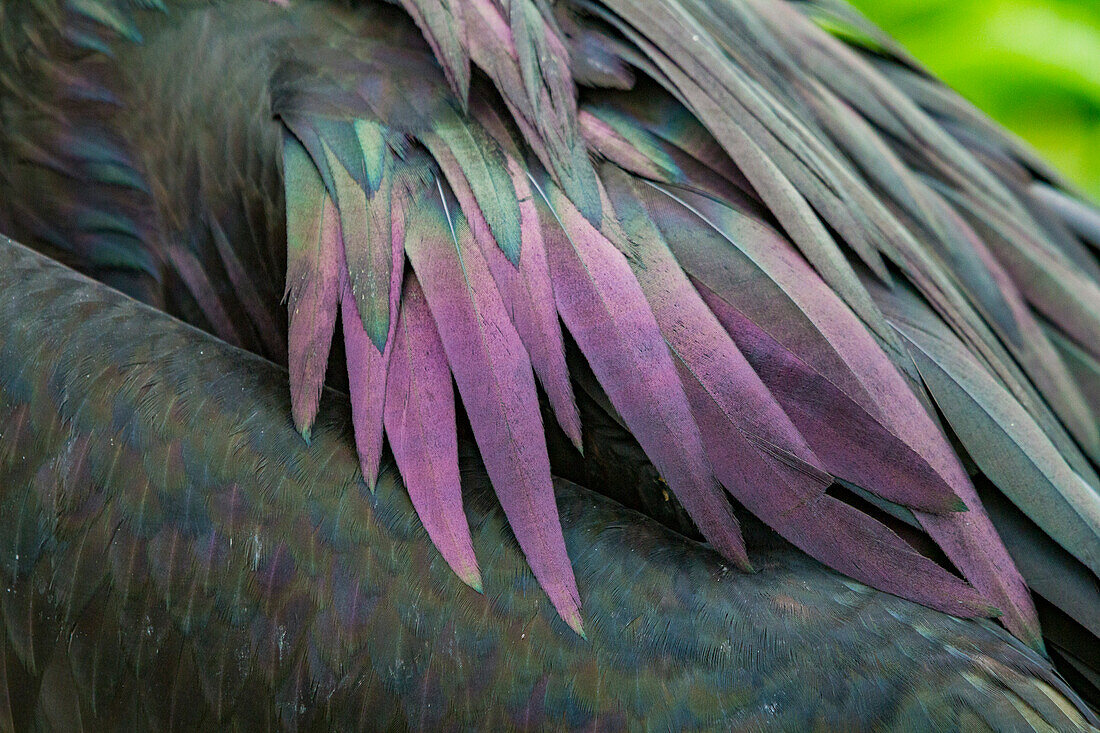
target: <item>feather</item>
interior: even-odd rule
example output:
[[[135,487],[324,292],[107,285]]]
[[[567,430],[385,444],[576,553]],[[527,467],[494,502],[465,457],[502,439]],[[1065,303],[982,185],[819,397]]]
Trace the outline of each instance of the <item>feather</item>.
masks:
[[[917,513],[920,522],[960,571],[980,592],[1005,613],[1004,622],[1032,643],[1038,643],[1037,619],[1026,587],[980,506],[975,490],[953,451],[917,396],[865,326],[778,233],[746,215],[689,192],[676,191],[676,196],[697,210],[707,228],[682,218],[656,222],[685,271],[751,320],[797,358],[814,369],[909,446],[940,475],[968,508],[968,512],[940,515]],[[768,385],[774,394],[782,394],[783,384]],[[690,241],[681,233],[692,232]],[[674,214],[676,208],[661,209]]]
[[[1100,573],[1100,495],[1071,468],[1043,432],[1010,394],[976,363],[966,349],[939,324],[928,318],[915,319],[916,310],[898,310],[892,321],[910,344],[914,360],[938,406],[976,463],[1027,516],[1095,573]]]
[[[1063,611],[1094,635],[1100,636],[1100,580],[1084,565],[1077,560],[1031,520],[1002,493],[987,482],[979,485],[981,499],[1002,538],[1032,590]]]
[[[818,217],[819,213],[875,273],[886,282],[890,277],[874,242],[875,227],[869,226],[869,216],[881,221],[880,213],[865,208],[869,195],[857,201],[858,186],[817,137],[727,59],[710,33],[677,3],[670,0],[646,4],[631,0],[606,3],[638,31],[619,21],[618,28],[658,66],[695,113],[727,151],[807,257],[861,315],[867,309],[869,322],[877,326],[869,298],[854,285],[848,263]],[[690,27],[693,43],[685,43],[685,36],[672,30]],[[881,331],[883,338],[893,338],[892,334]]]
[[[1031,185],[1029,191],[1031,195],[1048,206],[1065,221],[1066,225],[1079,236],[1094,247],[1100,250],[1100,215],[1095,208],[1045,183],[1037,182]]]
[[[467,100],[470,83],[470,60],[462,0],[401,0],[402,5],[420,28],[433,51],[458,99],[464,104]]]
[[[553,20],[540,0],[504,0],[503,5],[506,9],[520,73],[531,109],[540,110],[544,89],[547,93],[551,108],[542,112],[552,114],[551,124],[560,127],[560,123],[577,112],[568,65],[568,56],[559,36],[560,31],[553,26]]]
[[[423,292],[411,272],[402,289],[401,310],[392,350],[392,359],[385,387],[385,430],[414,507],[433,543],[459,578],[481,593],[482,583],[463,507],[457,454],[455,404],[450,369]]]
[[[708,453],[719,478],[735,497],[750,511],[798,547],[823,562],[867,584],[958,616],[968,617],[998,615],[998,611],[979,592],[916,551],[887,527],[864,513],[826,494],[825,487],[782,461],[763,461],[759,452],[735,430],[718,403],[691,379],[687,391],[703,434]]]
[[[581,426],[565,360],[563,342],[542,235],[541,226],[526,169],[517,157],[518,150],[506,148],[514,144],[502,121],[480,100],[474,99],[472,112],[487,126],[490,133],[503,149],[503,162],[518,201],[523,245],[520,260],[513,266],[496,244],[475,200],[466,178],[454,159],[442,151],[436,157],[461,207],[493,277],[504,304],[529,355],[537,377],[545,390],[559,424],[576,447],[581,448]]]
[[[447,200],[441,185],[436,196],[424,192],[410,214],[406,232],[406,252],[423,288],[490,478],[518,541],[537,579],[564,621],[583,636],[576,583],[567,556],[551,484],[550,468],[531,365],[464,217]]]
[[[458,166],[449,165],[443,170],[449,179],[459,174],[464,177],[498,245],[513,264],[518,264],[521,254],[521,226],[516,192],[509,177],[498,145],[488,137],[480,127],[459,117],[456,112],[450,111],[440,115],[433,125],[433,134],[420,137],[437,161],[442,158],[454,161]]]
[[[989,603],[965,583],[918,553],[881,523],[825,494],[833,478],[815,465],[819,462],[789,419],[689,283],[631,191],[628,177],[606,168],[602,171],[617,218],[624,222],[632,256],[628,258],[651,305],[682,376],[684,387],[717,477],[742,504],[787,539],[824,562],[868,584],[952,613],[983,615],[990,613]],[[850,442],[875,447],[883,433],[893,440],[887,444],[908,461],[897,467],[866,450],[857,451],[852,464],[869,457],[872,469],[887,470],[887,478],[904,483],[910,478],[904,471],[914,465],[925,470],[920,478],[910,493],[925,508],[937,498],[940,512],[956,508],[959,500],[932,470],[880,425],[877,434],[846,436],[826,444],[831,460],[837,451],[851,451]],[[800,375],[787,371],[776,381],[789,380],[801,388]],[[893,487],[872,470],[873,485]],[[835,389],[827,397],[844,396]],[[814,400],[814,407],[832,403]]]
[[[132,14],[110,4],[93,0],[67,0],[67,6],[75,12],[93,21],[110,28],[129,41],[137,43],[142,42],[142,36],[135,23]]]
[[[563,39],[568,47],[570,60],[570,71],[577,85],[611,89],[631,89],[636,81],[632,70],[616,50],[616,42],[600,29],[583,23],[577,10],[558,3],[554,8],[555,17],[562,31]]]
[[[960,256],[949,258],[952,272],[963,282],[966,295],[978,305],[981,313],[1039,392],[1078,441],[1093,455],[1100,453],[1100,434],[1095,417],[1088,411],[1083,395],[1070,372],[1042,330],[1038,320],[1009,274],[977,234],[958,213],[931,189],[925,188],[925,194],[930,205],[943,216],[944,230],[952,233],[955,244],[952,250]],[[1026,380],[1018,380],[1026,386]]]
[[[1048,243],[1031,236],[1027,229],[999,215],[987,202],[955,192],[941,186],[938,190],[950,201],[958,206],[963,214],[985,237],[987,244],[1034,307],[1068,333],[1095,357],[1100,357],[1100,285],[1084,274],[1063,254]]]
[[[653,315],[625,259],[600,231],[596,231],[560,190],[546,181],[534,184],[559,226],[548,220],[544,233],[557,306],[562,318],[614,406],[706,538],[725,558],[744,568],[750,567],[737,521],[714,478],[676,370]]]
[[[228,342],[236,346],[242,346],[242,338],[226,308],[210,280],[209,276],[193,253],[180,246],[174,246],[168,249],[168,257],[175,271],[183,281],[196,300],[203,315],[211,325]]]
[[[355,313],[376,349],[381,352],[384,348],[390,329],[391,313],[390,281],[394,262],[391,233],[389,176],[384,176],[385,186],[368,199],[368,194],[335,158],[327,144],[325,150],[334,181],[345,255],[345,270],[349,287],[357,306]],[[364,168],[360,155],[360,173]]]
[[[1100,420],[1100,362],[1078,346],[1057,328],[1044,324],[1044,329],[1050,341],[1078,383],[1086,405],[1091,411],[1095,419]]]
[[[284,135],[284,160],[287,226],[287,282],[286,293],[289,315],[289,366],[293,415],[296,426],[308,442],[318,406],[334,329],[339,297],[339,258],[342,245],[337,211],[309,155],[297,139],[288,133]]]
[[[569,74],[566,48],[549,17],[533,7],[510,10],[508,19],[504,18],[493,0],[476,0],[470,2],[467,18],[471,56],[490,76],[534,152],[591,223],[598,224],[601,219],[601,202],[594,171],[577,128],[575,91]],[[519,37],[512,31],[511,20],[513,14],[522,27]],[[509,0],[509,5],[531,5],[536,0]],[[538,45],[521,51],[515,46],[519,42]],[[540,48],[545,58],[538,58]]]
[[[605,109],[601,114],[585,109],[580,112],[579,121],[581,132],[591,149],[625,169],[642,177],[660,181],[682,183],[682,174],[672,159],[645,130],[640,130],[634,125],[625,124],[617,126],[606,117],[618,117]]]
[[[827,456],[823,465],[834,474],[888,501],[917,510],[938,514],[965,511],[967,507],[946,482],[926,461],[834,385],[777,342],[762,329],[703,285],[696,283],[704,300],[736,342],[744,351],[788,416],[818,454]]]
[[[759,203],[756,192],[722,147],[680,100],[654,85],[642,96],[631,94],[616,95],[599,103],[586,103],[584,110],[600,118],[635,145],[646,151],[658,149],[675,162],[682,172],[694,169],[689,179],[724,179],[743,196],[751,197],[754,202]],[[687,181],[671,181],[683,184]],[[649,135],[639,135],[643,131]]]
[[[659,271],[676,273],[679,283],[672,301],[682,314],[692,307],[700,315],[691,321],[677,324],[677,334],[670,333],[672,327],[663,329],[674,350],[684,358],[688,352],[674,342],[699,351],[696,360],[705,359],[727,373],[712,376],[711,393],[724,388],[736,395],[746,419],[756,423],[751,432],[776,446],[790,450],[822,471],[832,473],[894,503],[935,513],[958,511],[966,507],[945,480],[919,455],[849,397],[782,346],[700,282],[701,300],[673,259]],[[692,268],[713,269],[721,266],[716,257],[707,262],[708,249],[696,246],[691,254]],[[647,198],[648,207],[677,205],[663,194]],[[685,341],[706,338],[710,333],[712,341],[706,347]],[[659,270],[656,262],[648,263],[645,277]],[[746,375],[738,380],[735,369]],[[825,476],[825,485],[831,484],[831,476]],[[718,334],[729,344],[724,347]]]
[[[330,196],[336,199],[336,187],[325,150],[325,144],[315,127],[313,119],[307,115],[295,112],[282,111],[278,112],[284,124],[306,151]]]
[[[363,325],[350,283],[346,281],[342,291],[342,320],[354,433],[363,476],[369,488],[374,489],[377,479],[382,450],[384,408],[388,368],[392,357],[392,341],[397,322],[401,296],[401,282],[404,272],[404,216],[407,196],[404,188],[399,186],[393,190],[393,196],[388,198],[392,206],[392,212],[387,206],[387,213],[392,222],[392,251],[391,279],[388,288],[390,319],[384,347],[380,352]]]
[[[766,12],[757,0],[750,0],[758,17],[770,26],[778,38],[784,39],[784,47],[802,68],[819,70],[817,75],[821,82],[876,125],[903,141],[906,147],[915,151],[948,180],[956,182],[960,187],[977,192],[1009,211],[1020,208],[1003,185],[939,125],[873,68],[871,63],[828,34],[821,33],[796,12],[785,6],[768,3]]]
[[[617,219],[622,222],[625,236],[617,239],[654,315],[663,337],[681,373],[691,375],[684,383],[692,382],[716,403],[725,416],[749,441],[791,463],[795,469],[806,473],[824,487],[832,483],[833,477],[820,468],[820,459],[815,455],[686,277],[648,215],[629,176],[606,164],[599,171]]]
[[[211,235],[230,282],[252,321],[256,326],[265,349],[274,356],[286,356],[286,345],[273,317],[267,308],[264,298],[250,276],[247,268],[237,255],[224,230],[215,219],[209,223]]]
[[[495,110],[479,97],[473,101],[472,114],[499,145],[519,204],[519,218],[524,250],[514,268],[486,235],[487,231],[477,212],[463,202],[464,186],[451,186],[465,210],[474,211],[467,218],[484,255],[504,303],[531,359],[531,363],[561,427],[577,449],[581,450],[581,419],[577,412],[564,351],[557,309],[554,305],[553,290],[537,204],[515,139]]]

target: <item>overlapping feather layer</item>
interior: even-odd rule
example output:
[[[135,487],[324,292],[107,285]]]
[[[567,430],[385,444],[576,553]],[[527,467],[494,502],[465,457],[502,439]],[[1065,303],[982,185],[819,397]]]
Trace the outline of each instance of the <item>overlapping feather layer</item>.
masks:
[[[376,11],[368,24],[333,6],[335,33],[283,42],[272,19],[271,110],[280,122],[286,205],[289,354],[294,421],[308,438],[338,322],[343,334],[357,447],[365,481],[374,485],[386,439],[432,540],[459,576],[476,588],[481,582],[457,483],[455,387],[500,500],[533,570],[564,619],[581,632],[580,603],[552,496],[539,388],[564,434],[580,448],[583,435],[564,349],[564,324],[611,404],[713,547],[738,567],[751,567],[727,493],[807,553],[865,583],[961,616],[994,615],[1028,643],[1040,644],[1032,597],[1014,562],[1042,539],[1052,549],[1026,581],[1096,635],[1100,627],[1087,583],[1073,592],[1044,583],[1043,574],[1100,574],[1100,429],[1100,217],[1038,160],[929,77],[882,35],[835,2],[664,0],[400,0],[404,11]],[[121,37],[138,40],[129,1],[85,0],[67,9]],[[971,480],[980,473],[1025,515],[1031,524],[994,528]],[[886,514],[928,536],[949,562],[936,563],[898,534]],[[170,261],[212,317],[219,315],[182,255]],[[811,22],[816,17],[843,31],[843,42]],[[831,489],[842,483],[861,498],[850,502]],[[305,13],[292,3],[270,13]]]
[[[1100,504],[1090,460],[1100,455],[1095,411],[1046,333],[1070,343],[1075,358],[1096,364],[1100,307],[1093,253],[1070,231],[1095,225],[1096,214],[1040,182],[1024,152],[999,136],[978,147],[951,132],[963,110],[935,87],[918,106],[912,87],[931,82],[900,64],[886,74],[783,3],[628,2],[562,4],[554,11],[536,1],[454,3],[404,1],[444,69],[410,52],[388,58],[386,84],[371,82],[369,57],[354,90],[363,106],[343,116],[287,98],[286,176],[292,272],[306,272],[307,287],[291,293],[291,376],[298,427],[308,435],[341,291],[357,443],[368,483],[377,475],[383,425],[433,541],[462,578],[480,583],[457,490],[450,379],[454,379],[499,497],[539,580],[564,618],[580,631],[579,600],[553,505],[536,377],[566,435],[582,445],[558,318],[579,346],[611,403],[710,543],[736,566],[751,567],[734,515],[722,489],[807,553],[865,583],[961,616],[1003,614],[1004,624],[1033,644],[1039,638],[1031,599],[944,431],[950,429],[974,462],[1070,554],[1094,572],[1100,571]],[[839,479],[922,528],[954,564],[961,578],[922,555],[879,518],[827,491]],[[299,265],[299,218],[309,219],[307,249],[317,266]],[[306,213],[297,213],[299,169],[313,176]],[[641,91],[586,93],[578,108],[575,85],[631,87]],[[313,221],[338,209],[342,237]],[[408,323],[395,346],[385,324]],[[496,87],[471,78],[471,58]]]

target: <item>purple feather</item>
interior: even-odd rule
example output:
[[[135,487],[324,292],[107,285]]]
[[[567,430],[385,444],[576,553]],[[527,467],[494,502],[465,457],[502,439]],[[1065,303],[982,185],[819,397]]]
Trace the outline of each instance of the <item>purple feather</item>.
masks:
[[[548,201],[561,226],[548,222],[544,232],[558,310],[610,400],[709,542],[726,558],[745,569],[750,567],[741,534],[729,503],[715,480],[677,373],[652,312],[624,256],[588,221],[556,187],[547,182],[540,192],[550,191]]]
[[[522,245],[518,267],[512,264],[497,245],[457,161],[443,148],[433,155],[443,171],[460,205],[489,268],[505,307],[529,355],[537,376],[546,393],[559,424],[575,446],[581,448],[581,426],[565,359],[563,343],[537,210],[525,169],[509,155],[506,164],[519,201]]]
[[[1027,640],[1035,638],[1037,620],[1029,592],[982,507],[970,479],[933,419],[861,321],[782,236],[752,221],[732,244],[745,250],[760,271],[757,277],[768,279],[779,290],[764,298],[752,281],[733,277],[734,267],[713,268],[709,258],[692,261],[692,251],[702,251],[706,236],[691,240],[700,247],[679,247],[670,239],[673,249],[686,271],[745,315],[789,351],[825,377],[922,457],[967,505],[969,512],[940,515],[917,513],[921,523],[963,575],[1005,613],[1004,624]],[[684,199],[705,206],[703,199],[684,193]]]
[[[685,384],[712,463],[720,480],[746,508],[794,544],[831,567],[872,586],[957,616],[967,617],[992,615],[996,611],[985,598],[963,581],[920,554],[883,524],[825,493],[825,487],[806,474],[772,457],[764,458],[734,427],[719,405],[698,381],[685,378]]]
[[[819,461],[786,414],[689,282],[635,196],[629,179],[610,166],[602,171],[618,217],[627,228],[631,263],[675,358],[708,456],[720,481],[738,500],[787,539],[825,563],[875,587],[957,614],[988,615],[991,607],[976,591],[916,551],[881,523],[825,494],[833,478],[817,467]],[[947,489],[947,498],[957,502],[957,497]],[[827,445],[831,449],[843,449],[849,446]]]
[[[392,356],[385,392],[385,427],[392,450],[414,506],[429,536],[448,564],[464,582],[481,592],[482,583],[463,507],[457,454],[455,405],[450,369],[424,294],[411,272],[404,285],[399,321],[391,342]]]
[[[406,251],[427,298],[488,473],[512,529],[538,581],[565,622],[583,636],[576,583],[565,548],[552,485],[549,462],[532,367],[465,219],[445,198],[441,185],[436,198],[425,192],[407,226]]]
[[[732,424],[760,449],[779,454],[827,487],[833,481],[804,439],[692,285],[643,208],[629,177],[610,164],[600,171],[618,218],[626,229],[628,249],[624,251],[671,352],[689,376],[716,403]]]
[[[391,350],[401,297],[401,282],[404,270],[404,211],[406,204],[403,186],[394,186],[391,197],[392,225],[392,260],[389,290],[389,328],[384,349],[380,352],[363,326],[356,301],[349,282],[345,281],[342,292],[342,319],[353,424],[356,446],[364,479],[370,489],[374,490],[378,474],[383,442],[383,414],[388,366],[392,357]]]
[[[293,417],[297,428],[308,441],[319,404],[338,307],[340,278],[339,271],[342,249],[338,212],[309,156],[299,142],[288,134],[284,143],[288,259],[286,291],[289,314],[288,355]]]
[[[215,220],[211,218],[209,225],[212,238],[228,277],[244,309],[253,323],[267,353],[278,359],[286,356],[286,344],[274,319],[267,306],[267,302],[263,295],[257,290],[257,286],[245,265],[238,256],[221,225]]]
[[[235,346],[241,347],[243,343],[241,336],[218,294],[198,259],[192,252],[177,244],[168,248],[167,253],[172,266],[194,297],[200,309],[220,338]]]
[[[742,349],[790,418],[818,455],[824,456],[825,467],[834,474],[890,501],[932,513],[944,513],[967,509],[961,500],[939,474],[922,458],[832,383],[778,343],[757,325],[702,284],[696,284],[709,308]]]

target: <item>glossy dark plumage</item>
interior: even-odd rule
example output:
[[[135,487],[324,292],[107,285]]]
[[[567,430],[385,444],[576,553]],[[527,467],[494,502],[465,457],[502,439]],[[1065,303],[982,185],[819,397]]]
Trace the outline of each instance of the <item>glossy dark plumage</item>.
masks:
[[[1084,724],[1072,693],[1040,657],[991,624],[956,619],[849,581],[774,540],[762,539],[755,575],[733,572],[711,551],[582,488],[559,481],[556,493],[586,610],[588,641],[572,634],[540,592],[489,493],[476,457],[465,458],[468,508],[486,586],[482,596],[463,585],[432,548],[393,469],[382,472],[376,493],[360,491],[346,408],[334,393],[305,452],[288,422],[284,371],[93,284],[4,239],[0,253],[0,316],[8,323],[30,307],[43,317],[5,338],[2,355],[3,535],[16,549],[6,557],[3,727],[104,730],[231,727],[245,729],[628,728],[826,727],[903,729],[1033,723],[1065,730]],[[605,442],[624,440],[614,429],[595,427]]]
[[[184,378],[164,351],[124,358],[138,332],[104,343],[93,313],[131,309],[13,248],[11,267],[42,286],[83,293],[83,315],[37,319],[53,299],[8,319],[10,368],[0,386],[12,417],[3,445],[16,544],[40,537],[35,568],[79,560],[41,547],[111,545],[126,567],[106,580],[91,571],[98,606],[63,594],[57,572],[12,564],[11,591],[48,642],[83,611],[97,623],[130,602],[164,604],[168,636],[209,707],[163,709],[141,697],[143,653],[103,640],[121,659],[104,674],[56,651],[56,673],[9,623],[9,690],[39,690],[7,705],[10,719],[157,720],[191,725],[277,715],[285,725],[343,726],[344,716],[401,706],[405,725],[441,726],[526,710],[532,725],[723,725],[762,715],[780,725],[972,725],[1076,726],[1089,714],[1036,655],[987,625],[953,620],[844,580],[877,609],[860,613],[882,668],[866,673],[867,645],[831,610],[852,604],[824,570],[796,556],[741,508],[811,556],[869,585],[962,617],[993,616],[1095,698],[1100,511],[1094,462],[1100,450],[1095,393],[1100,272],[1091,249],[1100,217],[1027,152],[930,80],[884,38],[833,3],[566,3],[406,0],[402,10],[378,4],[146,3],[117,0],[40,0],[0,5],[0,48],[10,70],[0,76],[0,228],[153,305],[289,367],[291,408],[276,407],[258,385],[230,406],[232,375],[258,370],[206,341],[186,347],[227,355]],[[348,589],[319,582],[330,509],[260,509],[325,469],[309,462],[337,447],[314,424],[329,364],[346,362],[354,441],[366,485],[399,486],[382,455],[385,436],[433,543],[404,558],[387,549],[339,579],[360,587],[388,574],[442,615],[468,608],[472,631],[529,592],[547,628],[526,676],[502,661],[493,691],[463,692],[461,673],[432,670],[428,648],[450,633],[415,607],[384,616],[397,591],[379,593],[363,647],[348,641],[348,620],[322,618]],[[650,528],[581,493],[553,499],[551,470],[613,494],[689,535],[698,530],[732,566],[764,568],[752,581],[729,569],[713,591],[658,583],[615,552],[667,556]],[[215,654],[188,646],[249,628],[256,700],[213,692]],[[471,527],[497,551],[471,543],[466,514],[490,506],[455,484],[472,436],[511,530]],[[528,580],[509,590],[485,573],[513,533],[556,613],[592,643],[568,639]],[[63,474],[89,495],[96,522],[49,521],[34,501]],[[726,582],[746,593],[739,656],[698,646],[728,622]],[[379,679],[374,693],[318,707],[360,657],[364,648]],[[364,505],[348,528],[372,548],[366,513],[387,513],[365,486],[342,479],[329,491]],[[221,542],[254,550],[253,574],[209,581]],[[705,674],[772,679],[737,706]],[[836,660],[823,673],[812,649],[823,619],[834,619]],[[631,701],[613,704],[601,676],[637,667]],[[901,652],[924,670],[920,692],[899,685],[889,655]],[[293,675],[262,646],[281,628],[292,634]],[[620,525],[635,527],[618,548],[578,541],[577,526],[614,534]],[[564,699],[549,692],[568,673],[598,686]],[[447,647],[460,656],[504,637],[495,629]],[[148,384],[130,398],[120,386],[148,355]],[[392,648],[394,623],[407,623],[420,651]],[[843,28],[851,48],[820,31],[797,10]],[[46,605],[30,596],[34,572],[50,573]],[[101,377],[96,387],[71,383],[73,363]],[[663,628],[620,645],[643,616]],[[75,696],[56,695],[54,685],[89,674]],[[444,561],[481,597],[432,571]],[[286,414],[311,444],[285,442]],[[5,291],[18,301],[31,287],[14,274]],[[684,556],[678,573],[703,573],[707,563]],[[127,489],[118,462],[142,464]],[[58,356],[28,348],[61,336]],[[234,463],[259,454],[251,480]],[[228,483],[231,517],[214,516]],[[410,686],[386,675],[411,663]],[[835,705],[820,692],[848,679]],[[932,661],[966,648],[955,666]],[[924,641],[897,638],[899,621]],[[790,577],[808,596],[780,592]],[[866,699],[853,674],[880,691]],[[651,615],[622,615],[637,602]]]

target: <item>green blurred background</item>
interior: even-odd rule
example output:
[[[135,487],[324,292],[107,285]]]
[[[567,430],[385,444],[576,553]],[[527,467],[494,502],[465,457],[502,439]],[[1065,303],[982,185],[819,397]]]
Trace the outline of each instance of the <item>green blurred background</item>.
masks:
[[[1037,148],[1045,157],[1094,198],[1100,202],[1100,0],[849,0],[956,90]]]

